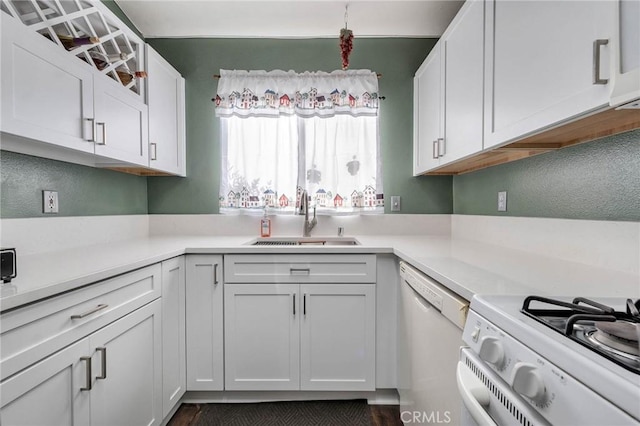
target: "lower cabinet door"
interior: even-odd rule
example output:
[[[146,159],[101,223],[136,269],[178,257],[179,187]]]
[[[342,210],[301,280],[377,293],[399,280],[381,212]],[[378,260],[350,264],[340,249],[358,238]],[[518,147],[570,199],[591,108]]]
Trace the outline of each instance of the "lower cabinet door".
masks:
[[[91,365],[89,339],[86,338],[50,356],[4,381],[0,385],[0,420],[3,425],[59,425],[88,425],[90,421],[90,403]]]
[[[364,390],[371,391],[375,389],[375,284],[301,284],[300,288],[302,309],[300,350],[301,366],[301,390],[340,390],[349,391]]]
[[[186,262],[186,319],[187,371],[187,390],[201,390],[212,391],[223,390],[224,386],[223,316],[223,273],[222,269],[223,259],[221,255],[188,255]]]
[[[162,385],[163,389],[162,394],[163,418],[167,416],[170,411],[179,401],[186,389],[185,330],[185,260],[183,255],[162,262]]]
[[[299,390],[299,333],[300,301],[297,295],[299,284],[226,284],[224,297],[225,301],[225,390]]]
[[[107,426],[118,425],[159,425],[162,421],[162,377],[161,314],[161,300],[156,300],[89,336],[92,353],[93,367],[93,380],[91,394],[91,426],[103,425]]]

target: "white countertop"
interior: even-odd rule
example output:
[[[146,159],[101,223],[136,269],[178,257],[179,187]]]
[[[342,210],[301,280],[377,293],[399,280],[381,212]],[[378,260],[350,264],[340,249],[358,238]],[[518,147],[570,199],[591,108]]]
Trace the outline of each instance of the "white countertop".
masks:
[[[210,253],[214,254],[251,253],[392,253],[424,272],[464,298],[470,300],[474,294],[534,294],[560,296],[616,296],[640,298],[640,278],[636,275],[543,256],[499,246],[440,236],[356,236],[361,246],[256,246],[244,245],[256,237],[210,236],[206,237],[188,236],[140,238],[110,243],[18,257],[18,276],[10,283],[2,285],[0,293],[0,311],[11,309],[173,257],[187,253]]]

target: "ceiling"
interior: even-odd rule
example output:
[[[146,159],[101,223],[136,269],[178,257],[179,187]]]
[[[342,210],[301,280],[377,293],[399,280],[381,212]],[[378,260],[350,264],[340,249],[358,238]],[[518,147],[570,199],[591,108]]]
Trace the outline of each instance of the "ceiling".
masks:
[[[288,38],[316,38],[337,37],[345,22],[345,9],[348,3],[348,28],[353,30],[355,37],[440,37],[464,1],[450,0],[419,0],[409,1],[387,0],[354,0],[344,1],[322,0],[283,0],[279,1],[265,0],[116,0],[116,2],[145,38],[170,37],[196,37],[249,38],[253,37]]]

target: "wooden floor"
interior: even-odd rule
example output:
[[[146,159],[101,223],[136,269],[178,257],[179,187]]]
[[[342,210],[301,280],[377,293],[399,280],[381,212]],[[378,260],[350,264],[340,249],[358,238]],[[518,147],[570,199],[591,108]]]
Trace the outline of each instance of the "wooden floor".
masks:
[[[368,405],[369,411],[371,426],[404,426],[400,418],[399,406],[395,405]],[[196,421],[201,411],[201,404],[182,404],[178,410],[170,420],[167,426],[190,426]]]

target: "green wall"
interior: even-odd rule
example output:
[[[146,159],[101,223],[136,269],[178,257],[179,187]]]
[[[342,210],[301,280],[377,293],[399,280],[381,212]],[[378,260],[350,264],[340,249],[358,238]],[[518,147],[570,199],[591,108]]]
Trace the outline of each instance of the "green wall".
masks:
[[[600,220],[625,220],[640,221],[640,129],[618,135],[478,171],[453,177],[454,213],[461,214],[572,218]],[[507,191],[507,213],[497,212],[497,191]]]
[[[145,178],[122,173],[4,151],[0,151],[0,217],[7,218],[49,216],[79,216],[102,215],[147,214],[147,183]],[[46,189],[58,191],[60,209],[57,215],[44,215],[42,211],[42,192]]]
[[[219,121],[214,115],[214,108],[211,98],[215,96],[217,83],[213,76],[221,69],[292,69],[297,71],[314,70],[332,71],[340,68],[340,57],[337,39],[276,40],[272,39],[146,39],[154,48],[179,70],[186,80],[187,138],[187,178],[148,178],[149,213],[218,213],[218,197],[220,168]],[[412,141],[413,75],[435,43],[434,39],[356,39],[350,61],[350,69],[370,69],[383,75],[379,82],[381,95],[386,97],[380,108],[380,128],[383,164],[384,188],[386,196],[398,195],[402,196],[402,213],[452,213],[452,177],[412,177]]]

